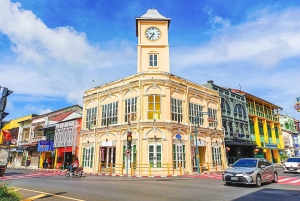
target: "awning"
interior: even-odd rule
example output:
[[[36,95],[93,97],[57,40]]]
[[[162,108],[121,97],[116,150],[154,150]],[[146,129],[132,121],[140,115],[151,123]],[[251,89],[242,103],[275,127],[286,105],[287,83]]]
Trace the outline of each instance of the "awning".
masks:
[[[55,128],[55,124],[51,124],[53,125],[49,125],[42,128],[37,131],[40,131],[50,129]]]
[[[253,143],[238,141],[225,141],[225,146],[247,146],[256,147],[257,145]]]

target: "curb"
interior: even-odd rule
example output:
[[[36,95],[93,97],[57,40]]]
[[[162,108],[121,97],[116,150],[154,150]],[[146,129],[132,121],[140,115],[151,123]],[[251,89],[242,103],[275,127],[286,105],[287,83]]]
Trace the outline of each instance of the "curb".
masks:
[[[99,173],[85,173],[85,172],[82,174],[87,175],[104,176],[121,177],[141,178],[157,178],[174,177],[183,177],[187,175],[154,175],[150,176],[144,175],[135,175],[117,174]],[[7,169],[11,169],[26,170],[31,170],[47,172],[65,172],[66,170],[48,169],[43,169],[33,168],[13,167],[7,167]]]
[[[224,172],[219,171],[217,172],[203,172],[199,174],[178,175],[150,175],[152,176],[144,175],[134,175],[118,174],[100,173],[92,173],[88,172],[88,173],[85,172],[82,174],[86,175],[105,176],[118,177],[122,177],[141,178],[163,178],[182,177],[188,177],[200,175],[207,174],[221,174]],[[48,169],[31,168],[23,167],[7,167],[7,169],[11,169],[26,170],[30,170],[48,172],[65,172],[66,170]]]

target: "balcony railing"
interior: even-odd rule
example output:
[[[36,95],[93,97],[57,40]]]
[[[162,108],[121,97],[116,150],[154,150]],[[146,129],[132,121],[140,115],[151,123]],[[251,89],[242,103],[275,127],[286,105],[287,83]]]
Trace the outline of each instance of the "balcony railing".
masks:
[[[37,137],[33,137],[31,140],[31,143],[36,142],[38,142],[42,140],[47,140],[47,137],[45,136],[35,136]]]

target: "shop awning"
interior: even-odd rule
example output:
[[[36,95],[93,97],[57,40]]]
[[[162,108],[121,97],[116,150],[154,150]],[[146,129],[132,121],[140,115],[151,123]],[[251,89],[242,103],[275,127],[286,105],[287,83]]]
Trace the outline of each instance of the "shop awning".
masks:
[[[55,128],[55,124],[51,124],[53,125],[45,126],[45,127],[38,130],[39,131],[50,129]]]

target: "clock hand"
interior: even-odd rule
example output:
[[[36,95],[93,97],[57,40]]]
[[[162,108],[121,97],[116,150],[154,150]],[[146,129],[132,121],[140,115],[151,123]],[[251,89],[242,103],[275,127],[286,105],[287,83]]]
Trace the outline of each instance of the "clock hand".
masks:
[[[153,32],[150,38],[150,39],[154,36],[154,32]]]

